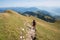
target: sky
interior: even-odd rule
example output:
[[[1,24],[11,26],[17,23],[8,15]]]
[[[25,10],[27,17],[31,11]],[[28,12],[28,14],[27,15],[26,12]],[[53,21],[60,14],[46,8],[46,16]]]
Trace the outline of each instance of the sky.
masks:
[[[0,0],[0,7],[60,7],[60,0]]]

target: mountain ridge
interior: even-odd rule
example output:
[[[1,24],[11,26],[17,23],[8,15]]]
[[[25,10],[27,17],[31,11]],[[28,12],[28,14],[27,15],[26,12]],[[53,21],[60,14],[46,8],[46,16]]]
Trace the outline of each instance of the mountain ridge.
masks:
[[[27,29],[26,28],[24,25],[24,21],[25,23],[26,21],[31,24],[32,20],[35,19],[37,24],[36,25],[36,40],[60,40],[60,30],[59,26],[60,26],[58,22],[57,23],[53,23],[53,24],[40,19],[33,16],[28,17],[30,16],[24,16],[14,11],[10,10],[9,11],[7,10],[6,12],[2,13],[0,13],[0,39],[3,40],[20,40],[21,28]],[[25,29],[23,33],[25,36],[26,32]]]
[[[48,12],[49,11],[38,9],[40,8],[32,7],[28,8],[20,7],[11,7],[9,8],[0,8],[0,12],[2,12],[6,10],[13,10],[21,14],[25,13],[26,12],[33,12],[37,13],[41,14],[39,13],[46,15],[47,15],[53,18],[54,19],[55,19],[55,17],[57,21],[59,19],[60,19],[59,17],[58,19],[57,18],[58,17],[52,16],[52,13]],[[39,16],[38,18],[40,18]],[[56,14],[56,16],[57,16],[57,15]]]

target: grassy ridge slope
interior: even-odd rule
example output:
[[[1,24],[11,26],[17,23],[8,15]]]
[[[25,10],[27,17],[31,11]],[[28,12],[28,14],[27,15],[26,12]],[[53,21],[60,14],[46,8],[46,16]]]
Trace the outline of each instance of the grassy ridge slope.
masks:
[[[31,23],[33,19],[35,19],[37,23],[36,28],[37,32],[36,30],[37,37],[36,35],[37,39],[38,40],[60,40],[60,29],[59,31],[60,27],[58,30],[57,26],[54,26],[59,24],[53,23],[55,24],[51,23],[48,23],[42,20],[31,16],[32,17],[28,17],[25,19]]]
[[[37,23],[36,28],[36,35],[37,39],[35,40],[60,40],[60,28],[57,27],[59,23],[55,24],[57,23],[54,24],[48,23],[42,20],[31,16],[32,17],[23,16],[13,11],[9,10],[4,13],[0,14],[0,40],[21,40],[19,39],[20,35],[20,29],[21,27],[25,27],[24,24],[24,22],[28,21],[31,25],[32,20],[35,19]],[[60,26],[60,25],[59,24],[59,26]]]
[[[0,15],[0,40],[18,40],[20,35],[20,27],[23,27],[23,22],[20,18],[19,14],[13,13],[12,14],[8,13],[3,13],[1,14]]]

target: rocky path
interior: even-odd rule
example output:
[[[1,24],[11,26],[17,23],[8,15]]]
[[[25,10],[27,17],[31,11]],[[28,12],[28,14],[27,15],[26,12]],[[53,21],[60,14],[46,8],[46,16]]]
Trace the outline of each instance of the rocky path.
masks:
[[[34,28],[27,22],[23,24],[26,26],[26,29],[25,29],[27,33],[26,34],[26,38],[24,39],[23,35],[21,36],[20,37],[21,39],[20,40],[36,40],[34,38],[36,37],[35,33],[36,35],[35,30],[36,29],[32,29]],[[23,28],[22,30],[24,30]],[[23,34],[23,32],[21,33]]]
[[[33,29],[33,28],[28,22],[27,28],[28,26],[26,37],[27,35],[26,40],[33,40],[35,36],[35,29]]]

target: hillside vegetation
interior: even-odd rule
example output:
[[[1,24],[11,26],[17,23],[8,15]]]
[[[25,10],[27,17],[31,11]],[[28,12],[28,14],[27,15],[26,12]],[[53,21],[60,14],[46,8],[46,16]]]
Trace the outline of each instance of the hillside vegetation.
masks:
[[[31,24],[33,23],[31,23],[33,19],[35,19],[37,23],[36,28],[36,37],[37,39],[35,40],[60,40],[60,26],[59,28],[60,25],[59,24],[60,22],[53,23],[49,23],[35,17],[31,16],[30,17],[21,15],[16,12],[11,10],[8,10],[3,13],[0,13],[0,40],[20,40],[20,37],[21,27],[24,28],[25,28],[24,23],[27,22]]]

